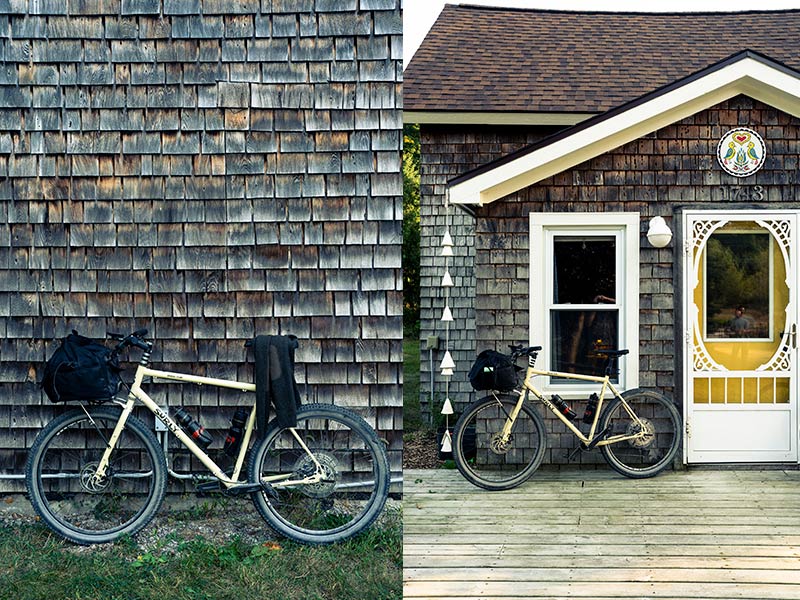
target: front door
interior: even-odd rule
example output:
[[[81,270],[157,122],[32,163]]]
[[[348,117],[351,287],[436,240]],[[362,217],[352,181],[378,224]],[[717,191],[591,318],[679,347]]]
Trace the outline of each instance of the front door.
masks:
[[[751,210],[734,212],[696,211],[684,213],[684,279],[686,456],[690,463],[759,462],[796,462],[798,458],[796,341],[797,333],[797,269],[796,244],[798,220],[796,212]]]

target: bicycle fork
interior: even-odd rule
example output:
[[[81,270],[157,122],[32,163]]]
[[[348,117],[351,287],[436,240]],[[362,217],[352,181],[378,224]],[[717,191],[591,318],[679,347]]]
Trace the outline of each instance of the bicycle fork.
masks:
[[[527,396],[527,390],[523,390],[520,394],[519,398],[510,415],[506,413],[507,418],[503,427],[500,432],[500,436],[498,442],[503,445],[507,444],[511,435],[511,431],[518,415],[522,409],[522,406]],[[493,394],[494,397],[501,409],[505,414],[505,409],[497,396]]]
[[[92,485],[100,486],[105,479],[111,455],[121,434],[125,427],[126,422],[132,411],[135,401],[133,394],[130,394],[110,439],[106,442],[106,448],[90,481]],[[97,427],[89,412],[86,409],[82,404],[81,407],[86,414],[93,426]]]

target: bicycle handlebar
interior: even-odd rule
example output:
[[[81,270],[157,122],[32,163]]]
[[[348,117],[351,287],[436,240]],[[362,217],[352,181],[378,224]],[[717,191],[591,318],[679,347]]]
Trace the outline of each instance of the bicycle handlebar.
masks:
[[[122,334],[110,332],[106,334],[108,338],[120,341],[113,350],[116,354],[128,346],[134,346],[146,351],[151,350],[151,344],[144,339],[148,332],[147,328],[141,328],[126,336]]]
[[[511,352],[511,356],[513,361],[522,356],[530,356],[535,354],[542,350],[542,346],[535,346],[525,347],[521,345],[512,345],[514,344],[509,345]]]

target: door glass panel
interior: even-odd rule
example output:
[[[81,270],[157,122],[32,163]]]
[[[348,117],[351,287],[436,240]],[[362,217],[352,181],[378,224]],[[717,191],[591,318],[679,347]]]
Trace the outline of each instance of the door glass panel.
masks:
[[[724,369],[734,371],[750,371],[764,368],[781,351],[789,296],[785,260],[779,243],[771,231],[753,221],[731,221],[710,234],[701,248],[700,266],[693,296],[698,318],[699,331],[694,339],[695,353],[703,353],[712,361]],[[745,404],[754,396],[746,393],[742,396]],[[711,399],[712,403],[718,401],[715,391]]]
[[[706,339],[739,339],[770,340],[772,336],[771,325],[771,299],[772,293],[770,260],[771,236],[766,230],[757,232],[745,231],[723,231],[711,235],[707,241],[706,258],[706,292],[705,297]]]
[[[604,376],[605,357],[598,355],[596,351],[600,349],[618,349],[619,309],[610,309],[590,311],[578,310],[557,310],[551,310],[551,345],[552,351],[551,370],[599,376]],[[560,383],[582,383],[578,381],[557,379],[553,378]],[[617,381],[616,377],[611,380]]]
[[[616,303],[616,240],[610,236],[577,237],[573,236],[555,236],[553,252],[554,256],[553,304],[573,304]]]

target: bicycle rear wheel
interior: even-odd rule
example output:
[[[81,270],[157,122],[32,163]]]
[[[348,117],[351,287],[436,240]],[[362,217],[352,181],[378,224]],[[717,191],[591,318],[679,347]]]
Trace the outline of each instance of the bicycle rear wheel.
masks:
[[[512,427],[511,435],[507,443],[502,442],[499,435],[507,419],[514,409],[518,398],[507,396],[482,398],[468,407],[456,424],[453,438],[454,460],[459,471],[470,483],[488,490],[504,490],[513,488],[525,482],[541,464],[546,446],[546,433],[543,420],[534,407],[525,402]]]
[[[599,426],[601,431],[609,427],[607,436],[643,434],[639,437],[600,447],[603,455],[611,467],[627,477],[636,478],[652,477],[666,468],[677,454],[681,440],[681,419],[676,407],[671,400],[655,392],[647,390],[635,389],[622,394],[625,401],[637,418],[633,417],[620,399],[616,399],[610,404],[601,417]]]
[[[375,432],[361,417],[336,405],[303,405],[298,411],[296,429],[279,428],[274,422],[263,438],[257,442],[251,453],[249,470],[251,482],[272,481],[272,495],[264,492],[253,494],[254,503],[262,516],[275,531],[298,542],[309,544],[324,544],[342,541],[363,531],[378,517],[387,499],[390,481],[389,463],[384,445]],[[312,484],[300,484],[282,487],[281,480],[299,480],[314,475],[317,469],[315,463],[293,434],[293,430],[311,452],[324,471],[323,480]]]
[[[122,411],[112,408],[91,407],[86,410],[72,410],[51,421],[38,435],[29,453],[25,478],[31,504],[44,523],[62,537],[82,545],[111,542],[126,534],[133,535],[150,522],[165,497],[166,471],[164,455],[153,433],[137,418],[129,415],[126,425],[113,450],[105,478],[99,482],[91,481]]]

